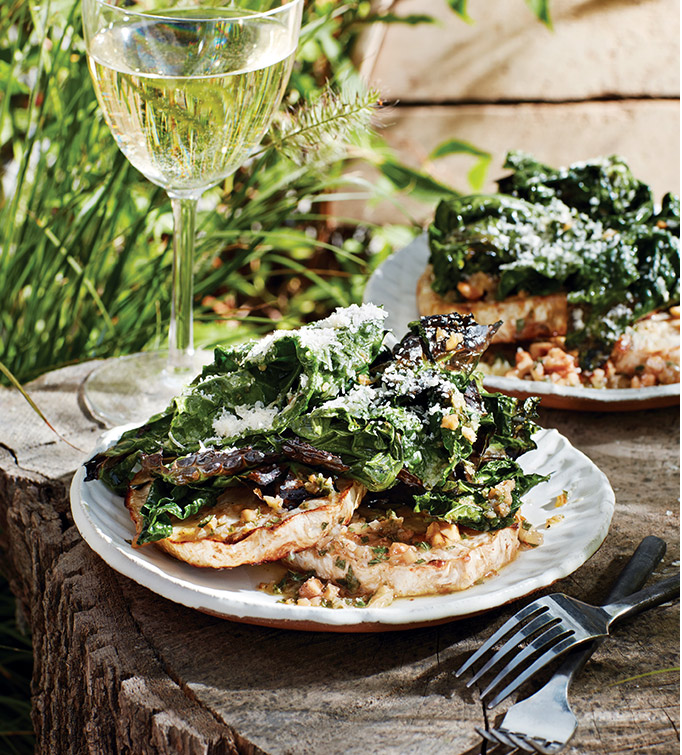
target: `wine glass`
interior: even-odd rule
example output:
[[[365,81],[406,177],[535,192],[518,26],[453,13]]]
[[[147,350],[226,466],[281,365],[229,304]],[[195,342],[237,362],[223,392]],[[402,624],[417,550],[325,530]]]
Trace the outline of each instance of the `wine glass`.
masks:
[[[197,202],[204,191],[230,176],[259,144],[282,98],[293,64],[304,0],[83,0],[83,25],[90,72],[103,115],[122,153],[147,179],[165,189],[171,201],[174,221],[172,291],[168,352],[146,352],[107,361],[90,375],[85,385],[85,398],[92,412],[107,423],[117,425],[146,418],[164,408],[211,358],[193,350],[193,261]]]

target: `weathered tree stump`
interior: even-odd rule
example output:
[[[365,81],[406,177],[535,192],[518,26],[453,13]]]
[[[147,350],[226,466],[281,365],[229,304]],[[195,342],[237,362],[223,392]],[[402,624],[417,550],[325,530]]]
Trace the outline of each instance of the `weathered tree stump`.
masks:
[[[72,473],[85,458],[101,430],[84,409],[79,389],[92,364],[58,370],[29,385],[30,394],[62,435],[83,451],[76,451],[47,428],[18,393],[0,390],[0,520],[2,565],[33,634],[35,657],[33,715],[39,753],[135,753],[212,753],[478,753],[480,743],[473,727],[484,722],[479,699],[451,674],[475,647],[518,607],[518,602],[477,617],[430,628],[381,634],[334,634],[294,632],[239,624],[204,615],[165,600],[110,569],[82,540],[69,515],[68,486]],[[679,569],[679,416],[677,408],[624,414],[586,414],[544,411],[542,425],[557,428],[606,471],[616,492],[617,510],[605,545],[582,568],[553,587],[582,599],[600,601],[611,580],[645,534],[658,534],[668,541],[668,552],[657,572],[658,579]],[[679,751],[679,684],[675,668],[679,663],[679,610],[677,604],[662,606],[618,629],[593,658],[573,687],[572,700],[580,725],[567,753],[671,753]]]

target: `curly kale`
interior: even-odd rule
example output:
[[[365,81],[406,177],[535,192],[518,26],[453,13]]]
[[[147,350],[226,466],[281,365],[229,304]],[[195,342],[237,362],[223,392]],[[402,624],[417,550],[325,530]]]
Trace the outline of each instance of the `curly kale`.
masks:
[[[656,214],[650,187],[635,178],[621,158],[610,157],[555,170],[521,153],[509,153],[505,166],[515,172],[498,182],[501,194],[451,198],[440,203],[428,232],[434,276],[433,288],[439,295],[458,300],[457,284],[479,271],[488,274],[496,283],[495,295],[498,300],[523,293],[543,296],[561,291],[568,293],[569,313],[567,347],[579,350],[581,366],[589,370],[605,362],[625,328],[649,313],[679,303],[679,197],[669,194],[664,197],[660,211]]]

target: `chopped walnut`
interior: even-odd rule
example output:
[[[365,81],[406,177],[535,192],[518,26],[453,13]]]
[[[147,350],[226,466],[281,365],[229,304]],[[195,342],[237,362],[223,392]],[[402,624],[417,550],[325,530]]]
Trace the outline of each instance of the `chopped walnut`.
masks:
[[[302,584],[299,591],[299,598],[310,599],[322,596],[323,586],[321,581],[315,577],[311,577]]]
[[[450,430],[455,430],[459,425],[459,419],[457,414],[451,414],[443,416],[441,423],[441,427]]]
[[[369,601],[367,606],[376,607],[384,607],[390,605],[393,601],[394,595],[391,589],[386,585],[381,585],[377,590]]]
[[[527,528],[523,525],[530,524],[524,521],[518,531],[519,539],[522,543],[533,546],[541,545],[544,541],[544,538],[541,532],[531,526]]]
[[[564,520],[564,515],[558,514],[548,518],[545,523],[546,528],[548,529]]]
[[[413,546],[400,542],[394,542],[389,546],[388,557],[388,562],[392,565],[408,565],[413,563],[419,558],[417,551]]]
[[[446,351],[453,351],[463,342],[464,338],[462,334],[458,333],[454,333],[449,336],[446,342],[445,347]]]
[[[562,491],[562,493],[556,496],[555,507],[561,507],[567,503],[568,495],[566,491]]]
[[[439,548],[446,547],[460,541],[461,537],[457,524],[452,524],[441,522],[432,522],[427,529],[426,534],[426,538],[433,548]]]

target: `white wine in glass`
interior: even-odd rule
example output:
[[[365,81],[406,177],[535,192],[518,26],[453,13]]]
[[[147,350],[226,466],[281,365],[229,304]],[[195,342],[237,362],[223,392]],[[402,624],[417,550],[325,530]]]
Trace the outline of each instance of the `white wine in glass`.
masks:
[[[230,176],[259,144],[282,98],[290,74],[299,33],[303,0],[234,0],[230,2],[199,0],[177,3],[167,0],[118,0],[114,2],[83,0],[83,22],[89,65],[97,97],[107,123],[122,153],[149,180],[165,189],[171,200],[174,220],[172,297],[168,353],[148,352],[111,360],[95,371],[85,384],[85,398],[93,413],[111,425],[141,420],[160,410],[198,373],[207,356],[194,353],[192,331],[193,265],[196,205],[203,191]]]

